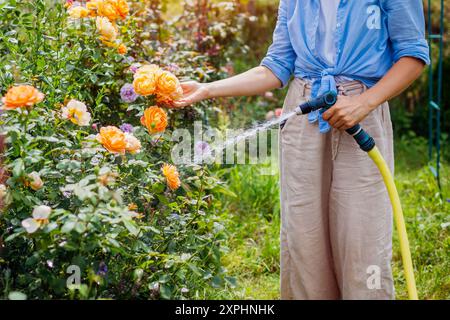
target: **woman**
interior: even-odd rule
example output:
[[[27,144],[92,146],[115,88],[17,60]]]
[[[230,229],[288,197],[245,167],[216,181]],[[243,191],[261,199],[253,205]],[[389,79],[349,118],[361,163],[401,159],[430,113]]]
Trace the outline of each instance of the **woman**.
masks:
[[[424,18],[421,0],[281,0],[273,42],[260,66],[228,79],[206,84],[188,82],[183,84],[184,96],[174,105],[180,108],[208,98],[255,95],[286,85],[294,74],[285,102],[283,112],[291,111],[304,100],[330,90],[336,90],[339,94],[337,105],[322,114],[317,113],[304,117],[292,117],[280,131],[280,161],[282,222],[281,231],[281,299],[393,299],[394,293],[391,266],[392,216],[390,202],[380,175],[372,161],[344,131],[359,122],[373,138],[393,170],[393,141],[391,121],[387,101],[401,93],[418,77],[429,62],[428,47],[424,35]]]

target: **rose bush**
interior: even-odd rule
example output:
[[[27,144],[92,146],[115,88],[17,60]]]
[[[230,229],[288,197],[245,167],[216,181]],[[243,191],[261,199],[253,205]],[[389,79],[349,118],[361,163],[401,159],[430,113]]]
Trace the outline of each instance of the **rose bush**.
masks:
[[[132,12],[143,2],[122,0],[60,1],[22,1],[8,0],[0,3],[0,44],[1,130],[5,140],[0,189],[0,292],[6,298],[18,290],[30,298],[132,298],[153,299],[162,298],[203,298],[205,286],[220,286],[234,281],[227,277],[219,262],[225,237],[219,214],[220,204],[215,201],[215,192],[226,192],[220,181],[210,175],[207,168],[193,165],[178,168],[171,164],[170,153],[174,142],[170,140],[170,130],[188,125],[192,120],[185,111],[173,111],[164,108],[180,95],[179,75],[199,78],[204,67],[212,75],[214,68],[206,68],[208,57],[195,60],[200,54],[187,53],[181,49],[181,35],[177,35],[178,46],[168,39],[166,43],[158,42],[164,55],[140,48],[139,15]],[[80,270],[80,281],[70,276],[74,267]]]

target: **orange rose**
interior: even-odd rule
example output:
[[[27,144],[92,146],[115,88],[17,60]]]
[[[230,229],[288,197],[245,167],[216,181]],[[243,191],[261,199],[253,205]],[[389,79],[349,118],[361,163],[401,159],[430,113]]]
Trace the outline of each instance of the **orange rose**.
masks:
[[[125,19],[129,12],[129,8],[128,4],[126,0],[104,0],[98,2],[97,7],[97,14],[106,17],[110,20],[113,21],[119,18],[121,19]]]
[[[112,153],[126,154],[125,153],[127,147],[127,143],[125,133],[118,128],[114,126],[101,127],[100,132],[96,138],[103,146],[106,149]]]
[[[146,127],[151,134],[155,133],[164,132],[167,126],[167,116],[166,112],[162,109],[156,106],[153,106],[148,108],[144,111],[144,115],[140,119],[142,125]]]
[[[166,179],[168,187],[172,190],[175,190],[179,188],[181,184],[181,182],[179,178],[179,174],[176,167],[172,165],[166,164],[164,164],[162,168],[162,172]]]
[[[158,80],[161,73],[161,69],[156,65],[153,64],[149,65],[145,65],[139,68],[134,75],[133,87],[136,93],[142,96],[147,96],[151,95],[155,93]]]
[[[25,107],[30,107],[37,103],[41,102],[44,98],[44,94],[43,94],[38,90],[32,86],[26,85],[20,85],[12,87],[8,90],[6,94],[1,100],[3,104],[3,109],[13,109]]]
[[[128,4],[126,0],[117,0],[116,3],[116,9],[119,15],[122,19],[125,19],[129,12],[129,8]]]
[[[120,44],[117,49],[118,53],[121,54],[126,54],[128,50],[126,46],[124,44]]]
[[[158,97],[159,102],[169,103],[182,97],[183,91],[181,87],[180,83],[178,79],[175,75],[168,71],[162,71],[158,79],[156,90]]]
[[[128,205],[128,209],[132,211],[139,209],[138,208],[138,207],[135,203],[131,203]]]

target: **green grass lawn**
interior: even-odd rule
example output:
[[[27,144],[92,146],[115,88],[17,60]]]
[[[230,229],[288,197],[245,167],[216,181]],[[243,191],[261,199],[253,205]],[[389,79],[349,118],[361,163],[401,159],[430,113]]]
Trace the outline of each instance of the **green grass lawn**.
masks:
[[[230,238],[228,244],[229,250],[223,260],[229,274],[237,279],[237,287],[227,287],[221,290],[215,290],[209,294],[210,298],[217,299],[279,299],[279,225],[278,176],[260,175],[262,166],[241,165],[219,172],[229,183],[231,190],[239,195],[238,199],[224,195],[223,200]],[[427,166],[426,144],[422,139],[398,139],[396,147],[396,178],[405,214],[415,269],[418,290],[420,299],[450,299],[450,204],[446,201],[450,196],[450,169],[444,165],[442,172],[442,192],[440,193],[434,178]],[[393,266],[397,299],[407,299],[407,294],[396,233],[394,239]]]

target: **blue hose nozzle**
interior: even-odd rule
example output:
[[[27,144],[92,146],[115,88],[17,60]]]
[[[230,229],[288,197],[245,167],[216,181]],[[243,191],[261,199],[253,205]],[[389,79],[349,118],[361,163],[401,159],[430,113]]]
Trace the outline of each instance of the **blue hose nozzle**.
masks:
[[[337,101],[337,93],[334,91],[329,91],[324,94],[318,97],[304,103],[298,106],[295,111],[298,115],[302,115],[310,113],[317,110],[324,109],[328,109],[332,107]],[[358,124],[353,127],[345,131],[353,137],[363,151],[368,152],[372,150],[375,146],[375,142],[373,138]]]
[[[307,114],[312,112],[323,108],[327,109],[333,106],[337,101],[337,93],[334,91],[329,91],[324,94],[314,99],[308,101],[298,106],[295,110],[298,115],[300,115]]]

